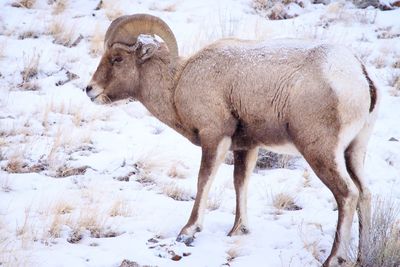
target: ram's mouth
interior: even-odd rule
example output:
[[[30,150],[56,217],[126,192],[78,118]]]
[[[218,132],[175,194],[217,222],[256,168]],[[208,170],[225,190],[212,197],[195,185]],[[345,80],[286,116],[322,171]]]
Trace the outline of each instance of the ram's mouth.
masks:
[[[90,98],[90,99],[93,103],[96,99],[96,98],[100,96],[102,94],[98,94],[98,95],[91,97]]]
[[[90,98],[92,102],[96,103],[97,104],[104,104],[111,103],[111,99],[106,95],[102,93],[99,94],[95,96]]]

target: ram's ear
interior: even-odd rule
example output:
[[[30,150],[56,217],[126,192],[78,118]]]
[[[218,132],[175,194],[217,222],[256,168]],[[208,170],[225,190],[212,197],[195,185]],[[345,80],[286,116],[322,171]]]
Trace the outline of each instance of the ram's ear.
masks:
[[[139,44],[139,48],[137,49],[138,57],[139,58],[141,62],[143,62],[152,57],[159,47],[159,43],[158,42],[154,37],[155,36],[147,35],[142,35],[144,34],[140,35],[139,36],[137,40],[137,44]]]
[[[148,43],[146,44],[142,44],[138,50],[138,56],[141,62],[143,62],[152,57],[158,48],[159,46],[156,44],[152,43]]]

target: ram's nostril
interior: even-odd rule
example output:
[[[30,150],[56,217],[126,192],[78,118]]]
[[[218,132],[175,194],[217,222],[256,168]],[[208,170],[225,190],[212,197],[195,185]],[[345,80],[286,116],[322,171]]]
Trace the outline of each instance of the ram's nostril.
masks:
[[[86,88],[86,92],[88,92],[92,90],[94,88],[90,85],[89,84]]]

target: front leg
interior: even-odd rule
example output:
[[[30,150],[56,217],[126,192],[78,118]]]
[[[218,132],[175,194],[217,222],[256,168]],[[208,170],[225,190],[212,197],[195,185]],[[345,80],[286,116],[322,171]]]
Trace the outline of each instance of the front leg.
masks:
[[[230,236],[244,234],[248,233],[247,210],[247,190],[249,178],[255,166],[257,160],[258,152],[258,148],[254,148],[250,150],[246,150],[234,151],[234,185],[236,193],[236,212],[234,225],[228,235]]]
[[[231,138],[227,137],[219,138],[216,140],[206,140],[209,142],[202,142],[202,155],[201,164],[198,177],[197,192],[195,202],[189,219],[187,223],[183,228],[177,238],[177,241],[183,242],[187,245],[193,242],[195,233],[201,231],[206,204],[209,191],[214,177],[218,169],[231,145]]]

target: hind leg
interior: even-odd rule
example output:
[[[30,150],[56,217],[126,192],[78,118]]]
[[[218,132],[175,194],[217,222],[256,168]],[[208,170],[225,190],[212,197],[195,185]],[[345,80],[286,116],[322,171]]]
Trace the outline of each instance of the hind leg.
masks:
[[[333,146],[321,141],[309,146],[302,151],[302,154],[321,181],[328,187],[335,197],[338,207],[338,215],[337,228],[331,252],[329,256],[323,265],[325,267],[338,267],[349,266],[349,249],[352,223],[359,197],[359,190],[351,178],[347,171],[345,162],[344,149],[337,145]]]
[[[364,169],[364,164],[367,145],[371,132],[372,127],[370,125],[366,125],[359,134],[352,142],[347,149],[345,154],[347,170],[360,191],[360,195],[357,207],[359,222],[359,242],[358,257],[357,261],[360,262],[366,252],[364,246],[365,242],[367,241],[370,228],[371,218],[371,194],[366,184]]]

